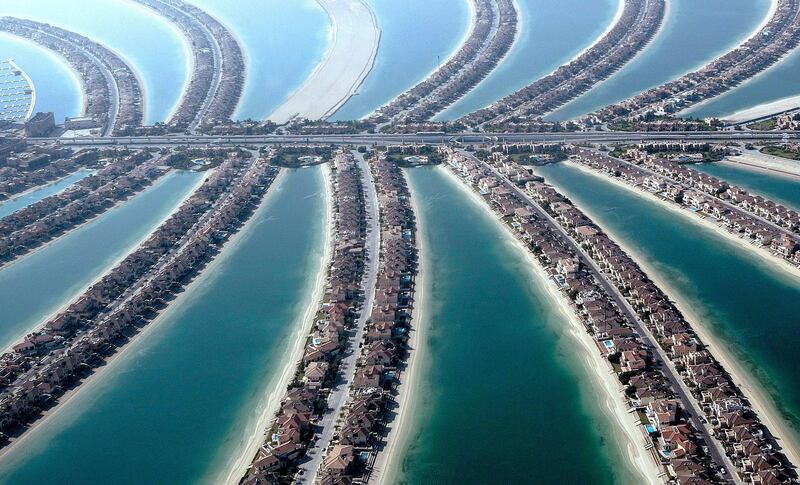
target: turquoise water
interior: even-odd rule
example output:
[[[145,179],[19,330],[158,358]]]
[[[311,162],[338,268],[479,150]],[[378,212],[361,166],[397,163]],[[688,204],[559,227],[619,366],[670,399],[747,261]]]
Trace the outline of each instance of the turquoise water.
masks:
[[[754,193],[760,194],[795,210],[800,211],[800,179],[753,170],[726,163],[692,164],[692,168],[717,177],[740,186]]]
[[[793,428],[791,432],[797,437],[800,429],[800,356],[797,351],[800,340],[800,334],[797,330],[800,320],[796,305],[800,298],[800,283],[740,246],[685,217],[681,217],[655,203],[601,178],[564,165],[539,168],[549,183],[554,184],[617,238],[636,251],[637,257],[644,261],[675,289],[673,297],[680,297],[702,322],[765,389]],[[778,435],[786,434],[786,430],[779,430]]]
[[[374,68],[355,97],[351,98],[334,116],[335,120],[358,119],[368,115],[420,81],[437,68],[437,55],[444,62],[458,49],[469,28],[469,14],[468,3],[464,0],[403,0],[369,0],[375,13],[382,33],[380,46]]]
[[[243,49],[247,55],[247,79],[241,103],[235,117],[239,119],[262,119],[266,117],[295,91],[313,71],[328,48],[330,24],[324,10],[313,0],[238,0],[234,2],[227,0],[197,0],[193,2],[221,20],[238,36]]]
[[[320,168],[291,172],[246,229],[242,239],[222,255],[218,265],[201,284],[191,289],[135,347],[122,355],[91,388],[83,390],[43,427],[39,428],[7,455],[0,465],[0,481],[12,484],[48,484],[57,476],[60,483],[93,483],[116,484],[220,482],[216,475],[239,450],[242,437],[261,432],[254,427],[257,409],[265,394],[276,386],[276,374],[281,370],[320,265],[323,249],[326,205]]]
[[[520,14],[523,23],[521,36],[507,58],[482,83],[466,96],[436,117],[437,120],[452,120],[489,105],[499,99],[520,89],[555,70],[559,66],[568,62],[596,40],[613,20],[618,4],[617,0],[519,0]]]
[[[57,182],[15,198],[0,203],[0,218],[2,218],[52,195],[59,193],[70,187],[80,180],[92,174],[94,171],[86,170],[81,170]]]
[[[139,72],[146,90],[146,124],[166,120],[180,98],[187,76],[187,69],[182,37],[174,31],[169,24],[150,11],[131,2],[110,0],[81,0],[79,9],[70,0],[29,0],[24,2],[16,1],[5,1],[0,4],[0,15],[10,15],[53,24],[89,37],[114,50],[124,58]],[[77,115],[75,92],[63,100],[58,95],[50,99],[51,90],[59,89],[56,83],[66,84],[63,73],[57,78],[41,74],[41,68],[33,69],[45,61],[29,52],[20,52],[14,55],[21,67],[27,70],[31,66],[30,74],[40,93],[48,95],[39,104],[38,110],[56,111],[58,123],[62,121],[64,116]],[[5,46],[0,43],[0,55],[5,56]]]
[[[0,58],[4,59],[11,58],[31,77],[37,90],[36,111],[54,111],[57,123],[62,121],[66,117],[81,115],[82,103],[81,87],[61,58],[38,46],[11,35],[0,33]]]
[[[639,56],[610,78],[596,86],[581,97],[548,115],[545,119],[558,120],[573,119],[602,107],[622,100],[675,78],[701,66],[738,45],[760,24],[769,10],[770,0],[674,0],[669,3],[670,11],[664,21],[663,30]]]
[[[424,356],[414,395],[416,399],[409,447],[403,459],[401,483],[529,483],[539,477],[545,482],[557,476],[559,483],[638,483],[627,468],[608,421],[599,414],[598,390],[589,385],[591,371],[584,368],[584,349],[568,333],[569,323],[548,298],[542,283],[532,272],[529,260],[505,238],[504,229],[439,169],[415,169],[407,172],[419,203],[420,221],[428,251],[425,255],[428,308],[424,333],[419,346]]]
[[[84,226],[62,237],[6,268],[0,272],[0,349],[5,349],[44,320],[95,280],[103,271],[128,253],[130,248],[146,237],[188,194],[198,181],[200,174],[187,172],[170,174],[137,196]]]
[[[684,115],[703,118],[710,116],[722,117],[730,115],[742,110],[800,94],[800,86],[795,80],[800,78],[800,50],[795,49],[780,62],[737,88],[693,109],[687,111]]]

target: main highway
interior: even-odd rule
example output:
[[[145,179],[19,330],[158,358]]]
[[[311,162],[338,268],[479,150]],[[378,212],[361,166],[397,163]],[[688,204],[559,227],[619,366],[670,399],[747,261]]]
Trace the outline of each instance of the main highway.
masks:
[[[249,135],[223,136],[189,135],[104,137],[49,138],[28,139],[30,144],[58,142],[65,146],[85,147],[100,146],[159,147],[184,146],[215,146],[224,147],[248,145],[279,144],[381,145],[395,144],[450,144],[454,143],[471,144],[534,143],[633,143],[649,141],[726,142],[789,141],[800,139],[800,131],[699,131],[677,132],[627,132],[589,131],[584,132],[550,133],[462,133],[452,134],[430,133],[402,134],[297,135]]]

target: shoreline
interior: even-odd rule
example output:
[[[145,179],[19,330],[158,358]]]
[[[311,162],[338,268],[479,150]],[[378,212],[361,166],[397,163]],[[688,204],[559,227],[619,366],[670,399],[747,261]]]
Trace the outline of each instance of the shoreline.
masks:
[[[561,66],[572,64],[602,41],[604,37],[610,33],[614,29],[621,19],[624,12],[625,4],[626,0],[617,0],[617,8],[614,16],[603,32],[589,45],[567,61],[557,66],[551,72],[539,77],[543,78],[555,74]],[[664,20],[667,18],[670,12],[670,6],[669,2],[665,2]],[[569,102],[573,101],[581,97],[590,90],[609,79],[610,77],[597,83],[584,93]],[[638,53],[611,75],[612,76],[626,65],[635,60],[638,55]],[[641,48],[640,53],[649,47],[650,41]],[[654,34],[651,42],[660,34],[661,26],[658,31]],[[557,109],[544,114],[543,117],[557,110]],[[560,107],[567,106],[565,104]],[[662,20],[662,27],[664,23]]]
[[[741,155],[731,157],[727,157],[720,163],[732,165],[754,171],[775,175],[794,180],[800,179],[800,161],[796,161],[772,155],[757,152],[755,153],[744,153]]]
[[[704,100],[674,114],[676,117],[689,116],[693,116],[696,112],[714,101],[739,89],[748,85],[764,75],[771,70],[778,67],[784,63],[792,53],[798,52],[796,47],[786,52],[776,61],[766,68],[760,71],[751,77],[733,86],[726,91],[710,98]],[[741,41],[734,48],[729,50],[724,54],[719,55],[710,60],[706,65],[741,47],[749,40],[757,36],[760,31],[766,26],[777,10],[778,0],[771,0],[769,9],[762,22]],[[754,106],[726,115],[721,115],[717,118],[737,122],[732,117],[776,102],[781,100],[777,100],[772,102]]]
[[[794,266],[787,261],[781,260],[770,254],[766,250],[749,243],[745,240],[736,236],[706,217],[696,216],[686,208],[669,203],[650,192],[637,187],[631,186],[624,182],[597,172],[592,169],[571,161],[565,161],[564,164],[582,171],[586,173],[610,182],[657,203],[664,208],[686,216],[687,220],[693,221],[700,226],[712,229],[714,233],[736,244],[742,248],[745,248],[762,262],[774,269],[779,269],[787,278],[800,279],[800,268]]]
[[[528,268],[538,279],[539,289],[544,290],[543,295],[548,302],[566,317],[570,325],[566,332],[589,352],[582,352],[581,365],[593,381],[589,386],[601,388],[607,392],[602,406],[596,407],[600,414],[608,420],[608,424],[615,424],[619,426],[616,430],[615,437],[620,445],[625,447],[624,453],[620,450],[626,457],[631,471],[637,471],[651,483],[664,483],[656,479],[662,472],[636,437],[636,433],[639,427],[631,417],[623,403],[621,383],[611,374],[612,368],[608,362],[602,359],[595,345],[589,338],[583,325],[561,295],[553,288],[540,264],[500,220],[483,199],[482,199],[455,174],[448,168],[442,167],[441,168],[459,188],[467,193],[470,197],[496,224],[500,224],[506,243],[510,243],[521,252],[521,256],[530,263]],[[600,368],[605,368],[608,372],[603,373]],[[581,378],[576,379],[580,387]]]
[[[733,356],[731,350],[704,325],[686,297],[663,278],[660,272],[655,270],[644,256],[610,228],[602,225],[604,231],[616,241],[618,245],[636,261],[657,286],[661,287],[676,306],[685,316],[692,327],[711,350],[712,355],[719,361],[751,404],[753,411],[762,419],[781,445],[782,451],[792,463],[800,463],[800,439],[797,435],[800,431],[784,419],[764,388],[757,384],[758,379],[742,364]],[[580,204],[580,208],[592,219],[599,222],[602,218],[593,210],[584,204]],[[558,187],[561,191],[577,204],[572,196],[574,192]]]
[[[673,20],[672,15],[672,1],[665,0],[663,17],[657,30],[639,51],[606,78],[596,83],[582,93],[567,102],[552,110],[541,115],[543,120],[548,121],[548,117],[557,113],[566,108],[573,103],[588,96],[592,91],[609,82],[622,73],[648,52],[661,38],[665,31],[668,24]],[[558,121],[568,121],[577,120],[584,118],[608,105],[608,104],[594,108],[587,112],[576,116],[568,120],[555,120]],[[610,104],[618,103],[659,85],[656,84],[640,90],[637,87],[637,92],[626,96]],[[624,8],[624,0],[620,4],[619,18],[621,18]],[[672,76],[668,79],[674,79],[680,77],[686,73]],[[602,40],[602,36],[594,43],[597,44]],[[616,26],[616,21],[611,27]]]
[[[86,285],[77,290],[69,299],[61,304],[34,328],[30,328],[23,333],[14,337],[8,345],[0,348],[1,353],[9,352],[12,347],[29,333],[37,331],[43,328],[49,320],[65,310],[74,300],[99,281],[110,271],[118,265],[150,236],[153,231],[150,231],[137,241],[125,249],[122,254],[100,270],[97,275]],[[191,190],[179,201],[175,207],[153,226],[154,231],[171,217],[184,201],[190,197],[205,181],[211,171],[206,171],[204,176],[198,179]],[[0,268],[1,272],[23,261],[28,257],[33,255],[60,240],[59,236],[19,259],[13,261],[6,266]],[[80,225],[71,232],[99,219],[95,218]],[[119,209],[124,203],[108,210]],[[167,180],[165,175],[159,182],[163,183]],[[136,197],[132,197],[124,202],[129,202]],[[155,183],[148,188],[155,188]],[[3,453],[0,449],[0,458]]]
[[[720,116],[720,118],[730,122],[738,123],[757,118],[765,117],[800,107],[800,95],[793,95],[757,105],[734,112],[732,114]],[[751,79],[754,80],[760,75],[767,72],[773,68],[777,68],[781,63],[786,62],[792,53],[796,53],[798,51],[791,51],[780,60]],[[744,86],[745,82],[734,89]]]
[[[468,15],[468,27],[462,37],[452,48],[452,50],[445,60],[439,64],[440,66],[432,69],[430,71],[411,83],[409,87],[395,94],[390,96],[379,104],[379,106],[360,118],[358,120],[365,120],[377,114],[382,107],[391,103],[417,85],[423,82],[429,78],[439,70],[441,66],[446,65],[449,62],[455,57],[471,35],[474,29],[476,21],[476,9],[473,0],[464,0],[467,5]]]
[[[18,41],[44,53],[57,63],[65,67],[70,74],[70,78],[73,80],[73,84],[77,89],[80,100],[79,101],[77,116],[83,116],[86,112],[88,95],[86,86],[80,74],[71,64],[66,58],[45,47],[26,38],[5,32],[0,32],[0,36],[5,36],[8,38]]]
[[[93,174],[97,170],[86,168],[80,168],[75,171],[42,185],[35,186],[17,194],[12,195],[11,197],[0,202],[0,207],[31,194],[54,186],[82,172],[90,172],[89,174],[75,181],[75,183]],[[50,195],[57,195],[71,186],[67,186],[63,190]],[[28,205],[31,205],[45,198],[42,198]],[[23,207],[16,210],[21,210]],[[9,214],[10,216],[13,212]]]
[[[364,0],[315,0],[325,12],[330,22],[330,38],[329,47],[315,68],[300,87],[295,90],[265,118],[278,124],[285,124],[296,118],[321,119],[331,116],[355,95],[374,67],[381,38],[381,33],[374,11]],[[337,14],[333,11],[337,7],[342,8],[342,2],[349,8],[362,8],[370,18],[373,29],[369,38],[357,33],[366,31],[360,29],[359,18],[350,11]],[[362,64],[354,62],[362,52],[364,43],[371,41],[371,48]],[[351,37],[341,36],[340,23],[347,30],[351,30]],[[342,76],[347,84],[344,95],[336,94],[337,90],[342,91]],[[346,79],[355,75],[355,79]],[[327,73],[331,69],[334,73]],[[333,84],[326,84],[332,80]]]
[[[21,437],[13,440],[5,447],[0,450],[0,460],[5,459],[7,455],[31,439],[35,438],[35,432],[41,427],[67,411],[67,404],[79,397],[84,396],[105,381],[101,378],[122,364],[121,358],[139,349],[149,335],[153,333],[155,329],[162,327],[165,320],[180,308],[198,287],[205,283],[212,274],[214,269],[228,258],[224,257],[231,254],[241,242],[244,236],[248,235],[252,227],[251,221],[265,208],[266,195],[261,204],[241,229],[224,245],[223,249],[185,288],[173,301],[148,324],[132,335],[124,346],[107,358],[104,365],[97,368],[77,386],[62,395],[55,406],[43,413],[41,418],[28,427]],[[282,181],[276,178],[269,190],[276,187],[275,183]],[[164,219],[165,220],[172,214],[174,210]],[[80,414],[84,410],[76,410]],[[193,190],[187,197],[191,196]],[[186,198],[176,208],[180,206]]]
[[[256,426],[251,435],[246,438],[243,452],[232,455],[225,466],[218,471],[207,475],[214,475],[213,483],[238,484],[245,475],[247,469],[261,445],[269,424],[274,417],[287,386],[292,379],[303,354],[305,341],[313,324],[313,317],[317,310],[325,288],[333,247],[333,235],[331,222],[333,216],[332,193],[329,185],[330,169],[327,164],[322,167],[324,180],[323,185],[326,202],[326,211],[325,231],[320,269],[315,279],[313,288],[303,305],[305,309],[295,324],[297,328],[280,360],[284,364],[281,372],[272,378],[277,380],[271,391],[267,388],[266,399],[261,400],[262,409],[256,421]],[[288,173],[287,169],[282,169],[281,175]]]
[[[447,112],[465,99],[500,70],[513,54],[525,32],[525,24],[523,12],[518,0],[512,0],[517,16],[515,35],[511,45],[502,57],[498,61],[495,66],[481,81],[476,84],[457,99],[453,101],[443,109],[436,114],[431,120],[435,122],[441,122],[454,121],[458,119],[447,115]],[[498,101],[498,99],[477,109],[482,109]],[[474,5],[472,9],[472,18],[474,23]],[[462,40],[461,46],[468,38],[468,37]],[[433,72],[427,76],[429,77],[434,73]],[[506,95],[512,94],[508,92]]]
[[[347,95],[338,101],[338,103],[324,114],[322,119],[327,119],[335,115],[353,97],[359,94],[358,92],[364,84],[375,66],[377,60],[377,56],[382,42],[382,31],[380,28],[377,17],[374,11],[368,3],[362,2],[367,9],[371,18],[374,30],[377,34],[377,40],[374,45],[370,55],[370,59],[364,67],[359,75],[358,81],[352,85]]]
[[[193,77],[194,67],[194,56],[187,36],[171,21],[147,7],[133,0],[123,0],[127,3],[141,10],[164,24],[166,28],[172,31],[179,40],[184,54],[184,64],[186,68],[183,85],[181,89],[181,94],[172,107],[167,111],[167,115],[163,123],[168,124],[172,120],[188,94],[188,89],[191,83]]]
[[[416,234],[416,244],[418,248],[418,268],[415,289],[415,311],[412,317],[412,328],[409,334],[408,344],[412,351],[407,362],[406,378],[399,384],[397,400],[398,413],[389,432],[385,446],[373,467],[378,476],[376,482],[380,485],[395,483],[401,471],[402,459],[408,447],[416,404],[415,398],[417,394],[421,369],[424,365],[425,357],[423,340],[424,332],[429,322],[430,304],[428,296],[431,290],[429,286],[428,269],[425,263],[429,260],[430,249],[426,240],[425,222],[419,210],[419,198],[406,176],[407,183],[411,197],[411,205],[415,215],[417,227]]]

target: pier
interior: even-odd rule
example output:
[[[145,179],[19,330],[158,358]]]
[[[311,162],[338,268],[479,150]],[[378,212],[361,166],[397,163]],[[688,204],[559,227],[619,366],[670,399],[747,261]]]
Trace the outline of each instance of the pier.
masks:
[[[11,121],[15,122],[26,121],[32,117],[36,103],[36,90],[32,78],[11,59],[0,62],[0,121]]]

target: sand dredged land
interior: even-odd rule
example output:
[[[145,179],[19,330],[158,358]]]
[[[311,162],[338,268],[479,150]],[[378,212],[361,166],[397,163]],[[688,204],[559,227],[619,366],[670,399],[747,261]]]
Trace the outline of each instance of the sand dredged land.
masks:
[[[327,13],[331,23],[332,35],[331,45],[322,60],[303,86],[294,93],[267,118],[278,123],[284,123],[296,117],[300,117],[314,120],[327,118],[333,114],[355,94],[373,67],[380,41],[380,32],[374,12],[363,0],[317,0]]]

